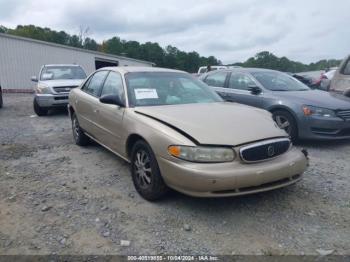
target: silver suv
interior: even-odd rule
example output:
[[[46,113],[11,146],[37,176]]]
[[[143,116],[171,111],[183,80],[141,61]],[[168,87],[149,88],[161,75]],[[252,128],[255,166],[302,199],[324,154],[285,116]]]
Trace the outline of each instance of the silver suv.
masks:
[[[62,65],[64,64],[56,64],[54,65],[43,65],[40,71],[39,76],[40,77],[34,76],[30,79],[34,82],[38,82],[35,88],[35,95],[33,103],[35,113],[39,116],[43,116],[47,115],[49,109],[62,107],[66,107],[68,103],[68,96],[71,89],[78,87],[83,81],[86,77],[86,74],[82,67],[78,65],[70,64]]]

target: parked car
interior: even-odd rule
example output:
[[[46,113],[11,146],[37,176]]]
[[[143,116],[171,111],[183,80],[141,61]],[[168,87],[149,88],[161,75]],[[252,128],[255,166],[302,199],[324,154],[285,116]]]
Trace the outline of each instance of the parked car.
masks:
[[[2,91],[1,85],[0,88],[0,108],[4,107],[3,106],[3,102]]]
[[[38,82],[35,88],[35,95],[33,105],[35,113],[39,116],[44,116],[48,114],[49,109],[57,108],[62,107],[66,107],[68,103],[68,95],[71,89],[78,87],[83,81],[86,77],[86,74],[81,66],[72,64],[57,64],[53,65],[45,65],[40,69],[39,77],[34,76],[30,79],[34,82]]]
[[[131,163],[132,178],[136,189],[144,199],[154,200],[163,196],[169,187],[189,195],[204,197],[221,197],[247,194],[270,190],[292,184],[299,180],[307,165],[307,158],[303,153],[292,147],[288,135],[275,124],[269,112],[237,104],[226,103],[209,87],[185,72],[167,69],[144,67],[112,67],[98,70],[89,77],[82,86],[71,91],[69,95],[69,110],[72,122],[73,136],[77,145],[85,145],[92,139],[127,161]]]
[[[315,88],[315,80],[311,77],[306,75],[296,74],[290,74],[295,78],[299,80],[299,81],[312,88]]]
[[[199,68],[198,71],[198,75],[200,75],[206,73],[207,73],[208,69],[207,66],[203,66]],[[223,69],[227,69],[227,67],[225,66],[211,66],[210,69],[211,67],[211,71],[221,70]]]
[[[331,82],[330,89],[330,91],[340,93],[348,97],[350,97],[350,56],[343,60],[343,61],[340,66],[335,73],[335,74]]]
[[[224,65],[220,66],[211,66],[211,71],[221,70],[225,69],[242,68],[239,66],[229,66]],[[203,66],[199,68],[198,73],[194,76],[198,76],[197,77],[203,74],[208,72],[208,68],[207,66]]]
[[[313,90],[294,78],[284,73],[276,71],[264,69],[243,69],[223,70],[222,71],[209,73],[201,77],[201,80],[214,88],[225,100],[250,105],[256,107],[265,109],[271,112],[276,123],[288,133],[294,141],[298,138],[305,139],[339,139],[350,138],[350,99],[343,96],[332,94],[318,90]]]

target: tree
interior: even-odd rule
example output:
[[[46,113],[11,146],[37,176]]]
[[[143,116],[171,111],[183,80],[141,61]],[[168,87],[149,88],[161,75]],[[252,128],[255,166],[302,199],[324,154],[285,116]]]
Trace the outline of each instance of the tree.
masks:
[[[83,43],[83,47],[86,49],[90,50],[97,51],[99,46],[98,45],[96,41],[95,40],[88,37],[86,38],[85,39]]]

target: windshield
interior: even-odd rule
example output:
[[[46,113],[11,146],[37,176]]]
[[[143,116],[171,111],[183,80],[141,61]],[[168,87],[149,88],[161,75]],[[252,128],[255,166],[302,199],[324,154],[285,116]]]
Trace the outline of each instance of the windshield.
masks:
[[[130,106],[146,106],[169,105],[181,104],[204,103],[221,102],[222,100],[210,87],[189,75],[182,73],[154,72],[143,72],[141,73],[129,73],[125,75],[126,79]]]
[[[305,85],[291,76],[288,75],[284,73],[276,72],[271,72],[255,72],[251,73],[266,89],[274,91],[305,91],[310,89]]]
[[[48,67],[44,67],[41,73],[40,80],[55,80],[74,79],[85,79],[86,75],[84,71],[81,67],[77,66],[46,66]]]

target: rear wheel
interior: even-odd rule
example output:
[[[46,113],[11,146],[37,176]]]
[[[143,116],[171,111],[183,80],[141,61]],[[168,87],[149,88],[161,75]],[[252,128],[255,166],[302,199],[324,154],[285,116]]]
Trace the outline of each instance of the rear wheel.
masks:
[[[278,111],[273,112],[273,118],[274,120],[281,129],[285,130],[290,137],[291,137],[292,141],[296,141],[298,137],[298,133],[297,126],[296,122],[294,118],[290,113],[285,111],[280,110]]]
[[[37,99],[34,99],[33,104],[34,112],[39,116],[46,116],[48,113],[48,109],[43,107],[40,107],[36,100]]]
[[[162,178],[156,158],[152,150],[148,144],[142,140],[138,140],[133,147],[131,157],[131,170],[133,182],[136,189],[141,196],[146,200],[153,201],[157,200],[161,198],[167,193],[168,189]]]
[[[80,146],[85,146],[89,143],[89,139],[85,134],[81,128],[78,121],[77,117],[75,113],[73,113],[72,116],[72,125],[73,137],[76,144]]]

